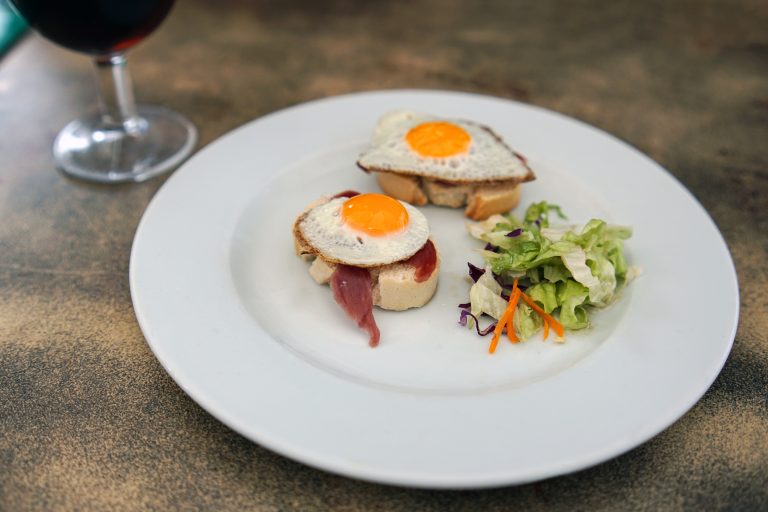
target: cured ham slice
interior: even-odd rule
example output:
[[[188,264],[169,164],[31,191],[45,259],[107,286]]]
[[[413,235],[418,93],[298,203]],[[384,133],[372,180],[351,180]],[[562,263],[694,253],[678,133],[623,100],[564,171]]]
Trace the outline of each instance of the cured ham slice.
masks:
[[[349,198],[356,196],[360,194],[359,192],[352,190],[346,190],[334,195],[331,199],[342,198],[340,197]]]
[[[338,264],[331,277],[330,284],[335,300],[356,323],[361,328],[369,333],[369,346],[374,347],[379,344],[380,333],[373,316],[372,286],[370,273],[368,269]]]
[[[437,264],[437,259],[436,250],[431,240],[427,240],[423,247],[407,260],[405,260],[405,263],[414,267],[415,267],[415,282],[422,282],[428,279],[432,274]]]

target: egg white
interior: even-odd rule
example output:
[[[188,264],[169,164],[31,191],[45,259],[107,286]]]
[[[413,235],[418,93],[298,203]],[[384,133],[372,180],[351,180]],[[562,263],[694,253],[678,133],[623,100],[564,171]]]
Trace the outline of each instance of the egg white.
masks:
[[[407,259],[418,251],[426,242],[429,236],[429,227],[426,217],[414,207],[401,201],[408,213],[408,223],[401,231],[383,236],[372,236],[352,228],[345,224],[341,214],[342,206],[347,199],[342,197],[333,199],[312,208],[303,214],[296,226],[305,242],[320,256],[327,261],[362,267],[370,267],[388,264]]]
[[[501,139],[488,128],[470,121],[443,118],[407,111],[400,110],[389,113],[381,118],[376,127],[368,149],[360,157],[357,164],[364,169],[376,171],[389,171],[460,183],[512,180],[527,181],[534,176],[523,160],[512,151]],[[464,129],[471,136],[471,142],[467,153],[449,157],[425,157],[413,150],[406,140],[406,134],[420,123],[442,121],[451,123]]]

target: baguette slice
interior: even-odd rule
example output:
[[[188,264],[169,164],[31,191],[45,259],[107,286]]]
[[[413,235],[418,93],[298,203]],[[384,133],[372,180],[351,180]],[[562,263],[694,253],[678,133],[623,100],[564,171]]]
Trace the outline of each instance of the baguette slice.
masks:
[[[407,264],[402,261],[367,268],[371,277],[373,304],[385,309],[399,311],[423,306],[431,299],[436,290],[441,262],[439,250],[433,239],[429,237],[436,251],[436,264],[434,269],[427,279],[419,282],[415,279],[416,269],[413,265]],[[294,221],[292,232],[295,254],[307,262],[311,263],[309,270],[310,275],[319,285],[329,284],[337,264],[326,260],[304,241],[297,226],[302,217],[303,213]],[[327,201],[327,198],[322,198],[307,206],[306,211]]]
[[[415,280],[415,267],[401,262],[396,262],[391,264],[368,268],[372,283],[373,303],[383,309],[400,311],[423,306],[431,299],[436,290],[441,260],[436,244],[432,241],[437,253],[437,262],[434,270],[426,280],[419,282]],[[325,261],[322,257],[308,253],[306,248],[302,248],[300,242],[294,240],[297,255],[303,258],[313,260],[308,270],[311,276],[319,285],[329,284],[331,276],[335,270],[336,264]]]
[[[464,214],[474,220],[482,220],[493,214],[508,211],[518,204],[520,196],[519,184],[534,180],[535,176],[525,156],[508,146],[499,134],[489,127],[470,120],[444,118],[429,114],[404,110],[396,110],[383,115],[376,125],[368,147],[357,159],[358,167],[368,173],[376,173],[381,188],[386,194],[417,206],[429,203],[455,208],[466,207]],[[440,150],[442,142],[448,144],[448,153],[430,153],[436,143]],[[415,130],[421,130],[414,140],[408,137]],[[471,141],[471,148],[462,146],[467,140]]]
[[[455,208],[466,206],[464,214],[469,218],[475,220],[483,220],[491,215],[508,211],[516,207],[519,202],[521,193],[520,184],[514,181],[489,183],[469,184],[453,184],[427,178],[397,174],[392,172],[377,172],[377,180],[383,192],[395,198],[419,206],[429,203]]]

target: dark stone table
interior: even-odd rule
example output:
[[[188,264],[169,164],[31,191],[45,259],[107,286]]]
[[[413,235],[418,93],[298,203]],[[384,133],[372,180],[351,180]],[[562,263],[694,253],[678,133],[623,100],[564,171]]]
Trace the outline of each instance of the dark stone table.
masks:
[[[648,443],[595,468],[529,485],[484,491],[444,492],[401,489],[356,481],[318,471],[280,457],[244,439],[208,415],[176,386],[150,352],[133,314],[128,284],[128,263],[133,234],[145,207],[164,179],[110,188],[73,182],[54,170],[49,147],[56,132],[75,115],[96,105],[89,61],[31,35],[0,62],[0,510],[202,509],[207,510],[655,510],[768,510],[768,5],[765,0],[711,1],[468,2],[427,0],[416,1],[181,1],[162,28],[130,55],[137,95],[143,102],[165,104],[188,115],[200,127],[200,147],[248,120],[301,101],[352,91],[402,87],[438,88],[479,92],[528,102],[581,119],[627,140],[671,171],[705,206],[721,230],[733,254],[740,281],[741,317],[733,351],[711,390],[683,418]]]

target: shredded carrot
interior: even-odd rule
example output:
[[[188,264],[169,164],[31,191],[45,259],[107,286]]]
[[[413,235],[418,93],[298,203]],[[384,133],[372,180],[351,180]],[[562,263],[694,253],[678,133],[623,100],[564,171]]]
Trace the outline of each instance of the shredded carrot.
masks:
[[[520,342],[515,332],[513,323],[515,311],[518,303],[521,298],[537,313],[542,317],[543,323],[543,340],[548,339],[550,325],[561,341],[564,337],[565,332],[564,328],[555,318],[548,314],[518,287],[518,280],[515,279],[513,285],[507,308],[502,315],[494,329],[494,333],[489,348],[489,353],[493,354],[497,347],[502,332],[506,326],[508,338],[513,343]]]
[[[518,279],[515,277],[509,301],[508,310],[512,310],[507,320],[507,335],[511,343],[516,343],[520,341],[516,334],[514,327],[514,317],[516,308],[520,298],[521,291],[518,287]]]
[[[489,353],[492,354],[495,352],[499,339],[504,328],[507,323],[511,324],[515,309],[520,297],[521,291],[517,286],[517,279],[515,279],[513,285],[513,291],[510,297],[507,308],[498,321],[489,347]],[[516,337],[514,333],[514,329],[512,329],[510,339],[512,341],[512,336]],[[508,336],[510,331],[508,326]]]
[[[492,354],[495,352],[501,333],[503,329],[505,320],[507,316],[506,311],[498,321],[496,326],[494,329],[494,334],[492,338],[491,342],[489,346],[489,353]]]
[[[541,315],[544,320],[545,324],[549,323],[555,331],[559,338],[564,338],[564,327],[556,320],[552,316],[548,314],[541,308],[528,296],[523,292],[521,292],[521,296],[524,301],[540,315]]]
[[[501,334],[503,330],[508,318],[511,310],[507,308],[498,322],[494,330],[494,334],[489,347],[489,353],[493,354],[495,351]]]
[[[506,314],[507,318],[506,322],[507,330],[507,335],[511,343],[516,343],[520,341],[515,332],[513,323],[515,311],[521,295],[521,291],[519,288],[515,288],[510,297],[508,309]]]

